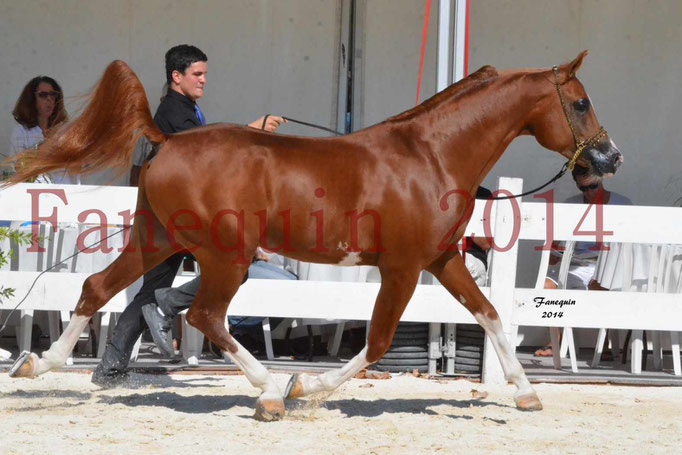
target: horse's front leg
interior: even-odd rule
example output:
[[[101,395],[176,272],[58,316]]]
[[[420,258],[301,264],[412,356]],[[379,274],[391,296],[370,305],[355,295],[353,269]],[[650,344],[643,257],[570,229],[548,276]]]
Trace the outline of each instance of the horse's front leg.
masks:
[[[54,342],[48,350],[43,352],[41,357],[34,353],[26,351],[22,352],[9,370],[10,377],[18,378],[19,377],[34,378],[50,370],[59,368],[63,366],[91,317],[75,314],[70,321],[67,327],[57,341]]]
[[[469,273],[460,254],[458,253],[450,257],[445,257],[428,268],[445,288],[463,305],[473,314],[478,323],[482,326],[493,345],[500,361],[506,378],[517,386],[517,391],[514,397],[514,401],[519,409],[533,411],[542,409],[542,405],[535,391],[528,380],[520,363],[515,356],[511,345],[504,334],[501,322],[495,309],[482,293]]]
[[[115,295],[142,275],[144,271],[157,265],[172,254],[173,250],[168,247],[152,252],[143,252],[141,243],[137,242],[138,237],[134,228],[131,244],[138,247],[124,250],[118,258],[108,267],[103,271],[90,276],[84,282],[82,292],[74,314],[61,336],[39,358],[35,353],[24,352],[19,356],[10,369],[9,373],[11,377],[20,377],[33,378],[46,372],[63,366],[91,317]]]
[[[223,259],[209,263],[205,260],[199,259],[202,270],[202,276],[199,290],[187,314],[188,323],[200,330],[228,356],[242,371],[253,386],[259,388],[262,392],[256,403],[255,417],[260,420],[269,421],[281,419],[285,413],[285,408],[281,390],[268,371],[251,353],[232,337],[226,328],[225,319],[228,305],[241,283],[248,266],[236,265],[226,271],[221,265],[232,259]]]
[[[34,353],[26,351],[22,352],[8,372],[11,377],[22,377],[33,378],[46,372],[63,366],[78,340],[82,332],[95,312],[105,304],[120,289],[107,289],[104,284],[108,269],[87,278],[83,285],[83,289],[73,317],[59,338],[51,346],[48,350],[43,352],[41,357]],[[114,267],[115,262],[109,267]]]
[[[288,384],[285,392],[286,398],[296,398],[323,391],[332,391],[367,366],[379,360],[390,346],[396,327],[402,314],[414,291],[419,274],[419,270],[381,270],[382,282],[373,311],[367,343],[363,350],[340,369],[329,371],[317,376],[312,376],[305,374],[294,374]]]

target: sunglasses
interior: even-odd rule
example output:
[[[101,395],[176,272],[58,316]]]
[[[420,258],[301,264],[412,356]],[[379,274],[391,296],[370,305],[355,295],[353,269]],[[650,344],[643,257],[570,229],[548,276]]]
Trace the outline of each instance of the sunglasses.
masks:
[[[61,96],[60,92],[56,91],[39,91],[41,92],[36,92],[36,94],[39,98],[43,99],[47,99],[49,97],[53,97],[51,98],[57,99]]]
[[[599,187],[599,183],[595,183],[588,185],[578,186],[578,188],[581,192],[585,192],[589,190],[594,190],[598,188]]]

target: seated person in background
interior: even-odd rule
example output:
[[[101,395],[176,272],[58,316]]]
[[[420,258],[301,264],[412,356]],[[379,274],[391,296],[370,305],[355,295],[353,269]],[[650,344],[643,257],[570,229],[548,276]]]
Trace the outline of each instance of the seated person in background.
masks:
[[[62,89],[55,79],[47,76],[37,76],[29,81],[23,89],[17,101],[12,114],[17,123],[12,131],[10,138],[9,154],[1,154],[6,158],[11,158],[26,149],[35,147],[43,141],[50,129],[67,120],[67,114],[64,105]],[[36,180],[41,183],[77,183],[76,178],[71,176],[62,170],[40,176]],[[3,179],[13,173],[14,168],[3,168]]]
[[[589,175],[587,169],[576,165],[572,172],[575,183],[581,193],[568,198],[563,202],[575,204],[581,203],[589,204],[632,205],[631,199],[614,192],[605,190],[601,177]],[[595,242],[577,242],[574,251],[571,261],[566,282],[566,289],[585,290],[589,287],[595,272],[596,262],[599,252],[599,245]],[[563,253],[560,244],[555,242],[552,247],[548,272],[544,289],[557,289],[558,281],[561,258]],[[548,345],[535,351],[535,356],[552,356],[552,345]]]

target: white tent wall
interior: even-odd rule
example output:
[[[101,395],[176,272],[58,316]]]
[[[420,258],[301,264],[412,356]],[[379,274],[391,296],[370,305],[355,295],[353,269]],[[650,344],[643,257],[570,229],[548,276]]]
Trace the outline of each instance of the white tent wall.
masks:
[[[597,116],[625,156],[625,164],[614,178],[606,181],[607,188],[630,197],[635,204],[671,206],[682,196],[682,127],[682,85],[679,78],[682,70],[682,2],[674,0],[643,1],[637,0],[556,0],[539,2],[531,0],[478,0],[470,2],[470,72],[485,64],[492,64],[498,68],[548,66],[573,59],[584,48],[590,52],[578,74],[595,106]],[[513,143],[485,181],[491,185],[499,175],[522,177],[527,187],[537,184],[561,166],[562,158],[545,151],[531,138],[520,138]],[[577,192],[570,176],[557,183],[556,199],[561,200]]]
[[[199,103],[209,122],[247,123],[266,113],[280,113],[332,127],[336,125],[336,116],[341,0],[287,0],[283,1],[253,0],[107,0],[13,1],[1,0],[0,5],[0,93],[0,147],[7,151],[11,132],[15,124],[11,112],[22,88],[30,78],[40,74],[52,76],[61,84],[67,99],[67,110],[72,113],[80,102],[74,97],[88,92],[111,60],[123,59],[136,71],[146,89],[153,113],[158,105],[165,80],[164,53],[171,46],[183,43],[195,44],[209,56],[209,71],[205,97]],[[284,133],[314,135],[316,131],[288,124],[281,129]],[[85,181],[92,183],[106,183],[106,176],[94,176]]]
[[[415,101],[424,15],[424,2],[411,0],[358,0],[356,16],[356,72],[354,98],[355,107],[353,112],[356,130],[379,122],[388,117],[414,107]],[[435,94],[437,45],[437,32],[438,2],[434,0],[430,9],[429,24],[420,96],[420,102]]]

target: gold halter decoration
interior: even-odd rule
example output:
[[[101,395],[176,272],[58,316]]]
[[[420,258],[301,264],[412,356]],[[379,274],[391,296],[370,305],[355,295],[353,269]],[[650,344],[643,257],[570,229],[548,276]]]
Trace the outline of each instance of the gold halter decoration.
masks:
[[[600,139],[607,135],[606,131],[601,125],[595,135],[587,140],[579,141],[577,135],[574,125],[569,114],[567,106],[560,87],[558,68],[558,66],[554,64],[553,69],[555,80],[555,84],[561,105],[576,145],[576,150],[573,156],[567,164],[567,168],[572,171],[579,157],[584,149],[589,145],[596,146]]]

